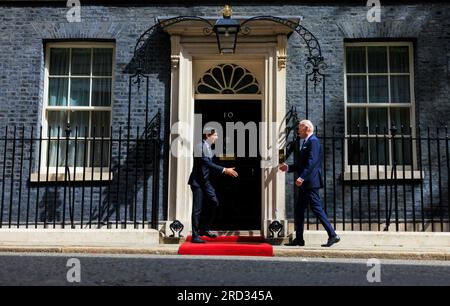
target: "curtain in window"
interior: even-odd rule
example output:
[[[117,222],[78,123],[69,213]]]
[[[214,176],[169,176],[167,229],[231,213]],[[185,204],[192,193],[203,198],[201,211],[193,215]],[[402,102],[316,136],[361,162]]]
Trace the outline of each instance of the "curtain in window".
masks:
[[[74,76],[90,76],[91,67],[91,49],[81,48],[74,48],[73,50],[72,48],[71,69],[71,75]]]
[[[68,92],[68,78],[50,78],[49,81],[49,86],[48,105],[51,106],[67,106],[68,96],[67,98]]]
[[[111,104],[111,79],[105,79],[102,78],[98,79],[93,79],[92,88],[92,106],[110,106]]]
[[[66,48],[51,48],[50,51],[50,61],[49,74],[53,76],[67,76],[69,73],[69,61],[70,49]]]
[[[48,105],[66,107],[93,106],[111,106],[112,76],[112,48],[50,48],[50,55],[48,90]],[[110,144],[109,140],[104,140],[101,144],[101,137],[110,137],[110,130],[111,124],[110,119],[111,111],[73,110],[68,110],[47,110],[47,117],[48,126],[47,159],[49,167],[66,167],[66,152],[67,154],[67,166],[89,167],[94,166],[108,166],[109,148]],[[66,141],[66,126],[70,122],[71,132],[71,140]],[[95,135],[96,139],[95,144],[92,139]],[[77,135],[77,141],[73,140]]]
[[[93,70],[92,74],[95,76],[111,76],[112,74],[112,49],[108,48],[94,48],[93,51]]]

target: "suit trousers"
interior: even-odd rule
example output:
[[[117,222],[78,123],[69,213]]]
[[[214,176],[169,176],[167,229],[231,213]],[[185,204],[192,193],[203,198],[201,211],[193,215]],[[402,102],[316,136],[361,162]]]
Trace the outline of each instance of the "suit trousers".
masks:
[[[322,203],[319,193],[319,189],[317,188],[308,189],[300,187],[298,199],[297,203],[294,207],[296,238],[300,240],[303,240],[304,225],[305,213],[306,208],[309,206],[312,211],[327,232],[328,236],[333,238],[336,234],[326,215],[325,211],[323,210]]]
[[[209,193],[205,191],[200,187],[190,185],[193,193],[193,203],[191,223],[192,223],[192,237],[199,237],[199,232],[209,230],[215,218],[217,211],[217,200],[213,200],[211,201],[208,199]],[[210,202],[209,209],[206,209],[205,202],[207,203]]]

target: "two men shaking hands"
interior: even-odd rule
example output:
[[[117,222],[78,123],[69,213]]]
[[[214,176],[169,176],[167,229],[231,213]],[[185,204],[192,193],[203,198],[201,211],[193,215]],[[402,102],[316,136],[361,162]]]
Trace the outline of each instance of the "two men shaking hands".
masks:
[[[298,136],[303,139],[297,158],[292,165],[283,164],[279,166],[279,170],[285,172],[295,172],[297,178],[295,184],[299,189],[299,195],[297,203],[294,206],[294,213],[296,238],[286,245],[293,246],[304,246],[305,244],[303,237],[305,211],[308,204],[327,232],[328,236],[327,242],[321,246],[328,247],[340,241],[340,237],[336,234],[323,209],[321,199],[319,195],[319,189],[323,188],[321,155],[322,151],[319,140],[314,134],[314,127],[311,121],[307,120],[302,120],[297,127]],[[225,168],[213,162],[214,154],[211,147],[216,141],[218,136],[215,130],[211,129],[206,129],[203,136],[203,141],[196,146],[194,154],[194,165],[189,180],[189,184],[193,193],[192,226],[192,243],[205,243],[199,236],[206,236],[214,239],[217,236],[209,231],[211,225],[217,208],[219,203],[215,190],[210,181],[210,172],[222,173],[234,177],[239,177],[234,168]],[[200,217],[205,198],[213,207],[213,213],[203,222],[200,221]]]

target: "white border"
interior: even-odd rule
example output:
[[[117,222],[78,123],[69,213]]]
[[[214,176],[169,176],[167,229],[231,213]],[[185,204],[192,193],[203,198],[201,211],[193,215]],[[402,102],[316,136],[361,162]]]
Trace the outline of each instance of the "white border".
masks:
[[[82,110],[89,111],[93,110],[106,111],[110,111],[110,124],[113,125],[112,116],[114,100],[115,66],[116,62],[116,50],[115,43],[111,42],[57,42],[53,43],[47,43],[45,47],[45,73],[44,83],[43,108],[41,120],[42,132],[42,139],[43,137],[41,152],[41,164],[40,171],[41,175],[47,173],[47,168],[49,173],[49,174],[64,173],[66,167],[47,167],[47,134],[48,130],[47,117],[47,110],[61,110],[65,107],[53,106],[48,106],[49,75],[50,53],[50,48],[112,48],[113,51],[112,56],[111,97],[111,106],[109,107],[96,106],[74,107],[70,107],[71,110]],[[75,170],[77,173],[84,170],[88,171],[101,172],[109,169],[109,167],[69,167],[72,174]],[[96,78],[92,76],[92,66],[89,79]],[[91,81],[90,88],[90,92],[92,92],[92,81]],[[92,94],[89,95],[90,103]],[[71,56],[69,62],[69,71],[70,69],[70,64]],[[91,124],[91,118],[89,118],[89,124]],[[69,83],[69,93],[70,91],[70,81]],[[105,141],[110,139],[104,138]],[[91,59],[91,66],[92,64],[92,57]],[[93,55],[91,52],[91,58]]]

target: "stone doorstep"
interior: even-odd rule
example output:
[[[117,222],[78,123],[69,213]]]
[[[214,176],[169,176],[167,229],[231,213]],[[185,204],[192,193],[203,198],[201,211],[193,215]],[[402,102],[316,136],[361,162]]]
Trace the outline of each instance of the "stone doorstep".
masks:
[[[450,247],[450,233],[434,233],[426,232],[422,233],[414,232],[379,232],[347,231],[343,232],[339,231],[337,233],[342,238],[338,245],[346,248],[353,249],[378,247],[387,248],[428,249],[438,249],[444,247]],[[322,231],[305,231],[304,236],[307,245],[319,246],[327,241],[327,237],[326,232]],[[266,242],[275,246],[281,246],[289,242],[293,238],[293,233],[287,237],[266,238]],[[160,244],[180,244],[185,242],[185,237],[170,237],[160,236]]]
[[[130,229],[124,230],[118,229],[47,229],[43,230],[11,229],[1,229],[0,234],[0,248],[13,248],[17,246],[35,248],[65,248],[94,249],[131,250],[153,248],[157,246],[164,248],[173,245],[174,248],[185,241],[185,237],[165,237],[153,229]],[[367,249],[371,251],[406,251],[433,252],[437,250],[450,251],[450,233],[427,233],[363,232],[337,232],[343,240],[332,248],[337,251],[345,250],[354,252]],[[326,242],[327,237],[324,231],[305,231],[306,247],[319,248],[323,252],[320,245]],[[288,253],[292,251],[283,245],[289,241],[291,237],[267,238],[266,242],[275,246],[281,250],[286,249]]]

